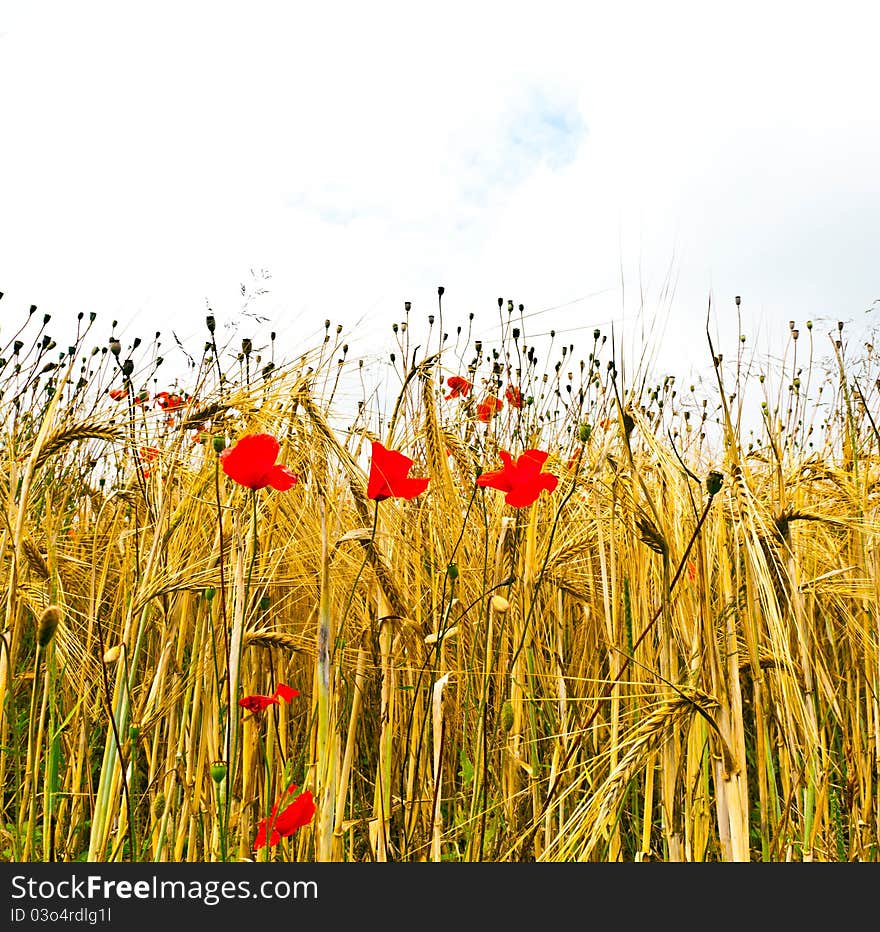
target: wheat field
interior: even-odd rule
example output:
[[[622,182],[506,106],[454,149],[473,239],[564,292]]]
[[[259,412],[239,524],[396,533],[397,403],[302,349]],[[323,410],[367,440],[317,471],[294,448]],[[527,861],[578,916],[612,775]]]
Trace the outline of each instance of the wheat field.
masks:
[[[613,338],[589,328],[584,347],[529,345],[522,311],[499,301],[498,325],[485,340],[465,326],[445,338],[433,321],[417,349],[409,319],[394,326],[387,357],[364,364],[333,325],[302,355],[254,350],[251,339],[220,348],[212,317],[185,373],[167,382],[157,342],[125,344],[94,319],[80,318],[72,345],[56,347],[39,312],[0,333],[0,454],[2,629],[0,673],[1,858],[10,861],[877,861],[880,838],[880,626],[877,362],[871,345],[850,357],[843,326],[828,337],[792,325],[780,368],[766,377],[710,347],[715,382],[689,387],[623,364]],[[225,472],[223,455],[254,433],[278,439],[278,461],[298,480],[288,489],[244,486]],[[527,450],[548,454],[542,470],[553,477],[528,504],[509,504],[503,488],[478,483]],[[409,478],[428,478],[427,488],[411,497],[377,495],[371,477],[378,443],[413,460]],[[315,804],[297,824],[274,833],[276,813],[288,798]],[[379,366],[392,390],[381,396],[370,383]]]

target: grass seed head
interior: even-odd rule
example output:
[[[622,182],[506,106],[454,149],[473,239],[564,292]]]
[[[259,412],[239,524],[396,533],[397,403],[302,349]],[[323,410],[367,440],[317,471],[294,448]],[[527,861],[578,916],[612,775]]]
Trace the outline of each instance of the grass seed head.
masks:
[[[61,611],[58,605],[50,605],[45,609],[40,617],[37,628],[37,640],[40,647],[45,648],[52,640],[56,632],[61,619]]]

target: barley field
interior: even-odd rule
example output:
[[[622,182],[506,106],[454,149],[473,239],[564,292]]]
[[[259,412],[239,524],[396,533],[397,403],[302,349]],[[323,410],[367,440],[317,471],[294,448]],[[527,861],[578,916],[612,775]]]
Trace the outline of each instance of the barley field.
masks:
[[[334,323],[303,354],[240,334],[218,347],[221,329],[210,316],[184,370],[170,378],[161,351],[170,340],[126,340],[95,318],[80,317],[71,345],[54,345],[51,322],[38,310],[0,329],[0,575],[3,639],[0,645],[1,859],[9,861],[877,861],[880,841],[880,655],[878,360],[872,346],[849,347],[845,328],[792,327],[771,371],[748,364],[744,336],[732,357],[706,340],[714,380],[692,387],[671,376],[652,378],[639,358],[624,360],[613,334],[585,328],[578,348],[556,337],[537,351],[521,306],[499,299],[495,326],[480,335],[468,319],[443,331],[442,302],[416,338],[409,305],[391,330],[387,355],[365,362]]]

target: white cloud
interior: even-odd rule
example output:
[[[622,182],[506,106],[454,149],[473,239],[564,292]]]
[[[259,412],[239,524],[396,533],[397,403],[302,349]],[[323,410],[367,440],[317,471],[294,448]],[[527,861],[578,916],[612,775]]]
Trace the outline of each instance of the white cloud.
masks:
[[[877,12],[868,4],[809,5],[603,4],[355,4],[154,4],[142,15],[116,4],[18,4],[0,28],[0,83],[17,89],[0,102],[4,140],[0,181],[0,289],[22,309],[33,300],[60,317],[84,308],[127,322],[134,333],[175,326],[182,336],[200,333],[207,300],[220,318],[234,318],[242,302],[237,288],[251,267],[271,270],[271,292],[259,306],[297,345],[328,318],[358,327],[365,352],[382,343],[407,298],[426,314],[444,283],[450,315],[492,314],[499,294],[538,310],[594,295],[534,321],[546,329],[588,327],[623,316],[634,338],[643,287],[647,323],[656,309],[668,313],[666,360],[705,366],[704,326],[707,298],[728,309],[734,293],[742,293],[751,331],[778,332],[791,317],[856,317],[880,292],[871,258],[879,227],[874,173],[880,151],[880,128],[874,98]],[[671,265],[676,292],[662,300]]]

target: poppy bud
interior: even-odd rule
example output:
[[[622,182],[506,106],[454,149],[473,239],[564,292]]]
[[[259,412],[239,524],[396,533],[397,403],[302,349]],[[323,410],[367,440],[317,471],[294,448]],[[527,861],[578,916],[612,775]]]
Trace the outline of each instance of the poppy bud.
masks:
[[[508,698],[502,705],[501,714],[501,723],[502,729],[506,732],[510,732],[514,723],[514,716],[513,707],[511,702]]]
[[[447,569],[448,575],[450,579],[455,580],[459,577],[459,570],[457,564],[453,563],[450,563]]]
[[[508,300],[508,313],[512,313],[514,306],[512,300]]]
[[[210,602],[216,596],[216,591],[214,587],[209,587],[204,590],[204,596],[206,600]]]
[[[271,604],[271,599],[268,595],[264,595],[259,602],[259,609],[264,612],[268,610]]]
[[[214,436],[212,439],[213,450],[219,454],[224,450],[226,446],[225,439],[221,436]]]
[[[57,630],[61,617],[60,608],[56,605],[50,605],[43,612],[39,620],[37,628],[37,640],[40,647],[45,648],[52,640]]]
[[[582,443],[586,443],[589,439],[591,435],[592,429],[590,423],[585,423],[580,425],[579,430],[579,437]]]
[[[220,760],[212,762],[210,768],[211,776],[215,783],[221,784],[226,777],[227,773],[227,762]]]
[[[140,734],[141,728],[139,723],[132,723],[129,728],[129,737],[132,741],[136,741]]]
[[[503,305],[503,300],[505,300],[501,297],[500,296],[497,300],[498,305],[499,309],[501,309]]]

